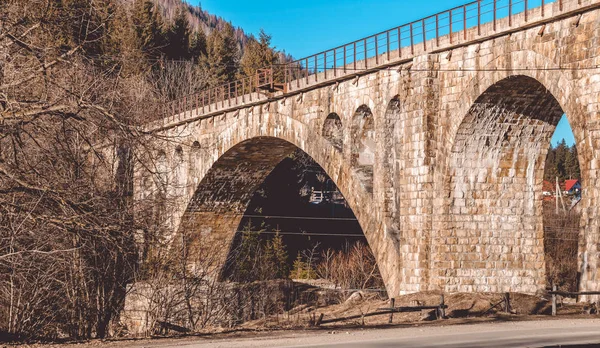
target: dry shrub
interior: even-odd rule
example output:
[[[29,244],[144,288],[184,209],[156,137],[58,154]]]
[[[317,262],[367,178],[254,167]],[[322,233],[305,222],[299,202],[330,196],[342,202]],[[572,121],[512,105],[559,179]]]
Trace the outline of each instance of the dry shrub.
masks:
[[[578,285],[578,271],[577,258],[579,233],[580,213],[573,211],[569,211],[565,212],[561,210],[557,213],[553,206],[544,206],[544,241],[546,268],[547,284],[556,284],[561,290],[572,291],[577,291]]]
[[[340,251],[336,251],[329,249],[323,252],[320,263],[316,266],[316,272],[319,278],[327,279],[334,283],[337,288],[345,290],[350,289],[379,289],[384,288],[383,280],[377,266],[375,258],[370,249],[367,245],[361,242],[356,242]]]

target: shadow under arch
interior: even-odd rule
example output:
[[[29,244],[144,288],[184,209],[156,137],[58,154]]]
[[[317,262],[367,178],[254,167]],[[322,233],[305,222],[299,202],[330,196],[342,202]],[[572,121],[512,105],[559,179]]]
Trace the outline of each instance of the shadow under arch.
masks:
[[[456,132],[449,158],[445,181],[448,212],[447,228],[437,240],[435,253],[445,256],[435,258],[433,269],[438,271],[438,285],[446,291],[488,291],[497,292],[514,291],[533,293],[545,287],[545,275],[542,210],[542,188],[544,169],[548,147],[558,121],[564,113],[560,104],[541,82],[529,76],[518,75],[502,79],[486,89],[469,108]]]
[[[280,138],[268,136],[258,136],[243,141],[233,146],[216,161],[200,181],[184,213],[174,241],[175,249],[191,256],[191,266],[197,269],[201,268],[214,271],[222,278],[224,274],[227,258],[235,236],[236,232],[240,230],[240,223],[256,190],[279,163],[299,148],[295,145]]]

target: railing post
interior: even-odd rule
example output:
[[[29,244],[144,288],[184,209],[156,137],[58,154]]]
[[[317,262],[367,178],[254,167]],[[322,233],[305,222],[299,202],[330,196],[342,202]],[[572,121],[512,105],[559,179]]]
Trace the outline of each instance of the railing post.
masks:
[[[481,35],[481,0],[478,0],[477,3],[477,21],[478,31],[478,35]]]
[[[343,69],[344,75],[346,72],[347,56],[347,47],[348,46],[344,45],[343,52]]]
[[[232,100],[231,91],[231,81],[227,86],[227,96],[228,106],[231,107],[231,98]]]
[[[437,14],[435,15],[436,25],[436,30],[435,28],[436,36],[436,47],[439,47],[439,15]]]
[[[513,0],[509,0],[508,6],[508,10],[509,16],[508,14],[509,20],[509,26],[512,26],[512,7],[513,3],[512,5]]]
[[[468,39],[467,38],[467,9],[466,5],[463,5],[463,32],[464,40]]]
[[[357,59],[356,48],[357,48],[356,41],[353,44],[353,69],[355,73],[357,68],[356,59]]]
[[[541,0],[541,15],[543,18],[545,14],[544,10],[545,11],[544,9],[545,1],[543,0]]]
[[[315,68],[315,82],[318,82],[318,60],[317,55],[314,56]]]
[[[390,301],[390,308],[392,308],[392,312],[391,310],[390,315],[388,321],[389,324],[392,324],[393,320],[393,316],[395,307],[395,298],[391,298]]]
[[[528,0],[524,0],[524,17],[526,23],[528,20]]]
[[[401,52],[402,47],[401,36],[401,27],[398,27],[397,31],[398,41],[398,57],[400,60],[402,51]]]
[[[367,43],[367,39],[364,39],[363,43],[364,47],[364,52],[365,68],[366,70],[368,67],[368,61],[367,63],[368,56]]]
[[[376,65],[380,64],[379,63],[379,59],[378,58],[379,54],[378,47],[378,35],[376,34],[374,38],[375,44],[375,51]]]
[[[386,34],[387,46],[386,50],[387,56],[387,60],[389,63],[390,57],[390,31],[387,31]]]
[[[561,0],[557,1],[559,2],[559,10],[562,11],[563,9],[563,1]]]
[[[496,31],[497,25],[497,0],[493,0],[493,30]]]
[[[326,50],[323,54],[324,58],[324,77],[326,81],[327,78],[327,52]]]
[[[425,51],[427,50],[426,43],[426,32],[425,23],[425,19],[422,19],[422,26],[423,46],[423,50]]]
[[[305,61],[305,74],[306,84],[308,85],[309,68],[308,63],[308,58],[306,58]]]
[[[245,79],[246,78],[242,79],[242,103],[245,103],[245,94],[246,94],[245,92],[246,88],[245,83]]]
[[[450,10],[449,13],[449,41],[451,45],[452,43],[452,34],[453,30],[452,26],[453,22],[452,14],[452,10]]]
[[[333,52],[333,61],[334,77],[337,77],[337,55],[336,53],[337,49],[334,49]]]
[[[413,30],[413,23],[410,23],[410,37],[411,51],[411,55],[414,55],[414,47]]]

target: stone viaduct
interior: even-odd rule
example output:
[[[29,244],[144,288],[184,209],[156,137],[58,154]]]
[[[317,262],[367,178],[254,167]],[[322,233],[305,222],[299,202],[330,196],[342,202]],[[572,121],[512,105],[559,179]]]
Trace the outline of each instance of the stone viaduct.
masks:
[[[288,75],[283,90],[239,94],[200,105],[191,98],[175,112],[146,126],[156,136],[158,180],[140,163],[134,175],[134,197],[139,203],[160,186],[175,202],[164,208],[169,219],[165,222],[174,237],[183,230],[193,236],[211,236],[209,248],[227,248],[254,191],[277,164],[298,147],[312,157],[336,183],[355,214],[374,253],[389,293],[395,295],[426,290],[514,292],[534,293],[546,286],[543,235],[542,202],[543,169],[550,139],[561,116],[566,113],[575,135],[582,175],[583,195],[579,242],[580,289],[600,291],[600,68],[600,2],[596,0],[561,0],[463,29],[458,27],[419,41],[410,36],[411,45],[400,39],[400,49],[387,49],[350,63],[344,50],[344,64],[331,69],[327,65],[309,74],[308,69]],[[409,27],[415,31],[419,22]]]

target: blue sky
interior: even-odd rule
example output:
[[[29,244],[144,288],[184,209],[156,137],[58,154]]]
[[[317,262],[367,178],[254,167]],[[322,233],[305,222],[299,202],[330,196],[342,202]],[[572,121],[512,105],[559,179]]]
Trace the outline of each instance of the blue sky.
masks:
[[[272,35],[272,44],[297,58],[301,58],[375,33],[383,31],[468,2],[467,0],[440,0],[418,1],[396,0],[298,0],[292,1],[276,0],[188,0],[191,4],[198,5],[211,13],[222,17],[250,33],[257,34],[261,28]],[[555,135],[552,140],[553,144],[565,138],[568,144],[572,144],[574,139],[567,121],[563,119],[559,124]]]

